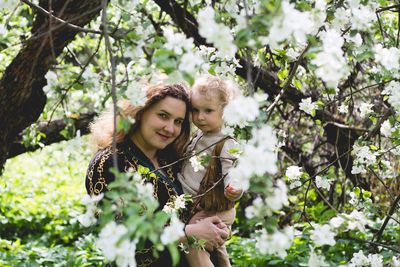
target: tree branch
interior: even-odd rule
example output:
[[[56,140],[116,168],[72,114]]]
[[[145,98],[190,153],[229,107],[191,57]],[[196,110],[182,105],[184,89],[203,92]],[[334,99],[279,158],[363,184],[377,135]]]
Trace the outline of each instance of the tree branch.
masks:
[[[88,127],[90,123],[97,114],[93,112],[91,113],[86,113],[80,114],[77,118],[73,118],[71,122],[68,123],[65,119],[60,119],[49,122],[39,122],[37,130],[46,135],[44,138],[40,139],[40,142],[44,145],[48,145],[65,140],[69,140],[61,132],[68,127],[74,127],[75,131],[79,130],[81,135],[85,135],[89,133],[89,129]],[[20,133],[17,138],[11,145],[9,151],[8,158],[11,158],[29,151],[34,151],[42,147],[38,145],[27,147],[22,143],[23,133]]]

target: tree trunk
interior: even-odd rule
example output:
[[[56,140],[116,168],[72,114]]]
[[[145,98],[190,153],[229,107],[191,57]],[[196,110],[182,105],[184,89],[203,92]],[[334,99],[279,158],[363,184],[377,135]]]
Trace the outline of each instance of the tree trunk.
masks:
[[[0,125],[2,125],[0,139],[0,170],[2,170],[9,153],[9,150],[12,143],[23,130],[37,120],[42,112],[46,103],[46,96],[43,91],[43,88],[46,84],[45,76],[49,69],[56,61],[55,57],[59,56],[68,43],[72,41],[79,30],[66,23],[57,22],[54,18],[49,21],[49,16],[41,13],[37,13],[32,28],[32,37],[28,39],[19,53],[5,71],[3,76],[0,81]],[[51,14],[65,21],[77,26],[82,27],[87,24],[100,13],[101,7],[101,0],[74,0],[68,1],[56,0],[52,0]],[[49,10],[47,0],[39,3],[44,9]]]

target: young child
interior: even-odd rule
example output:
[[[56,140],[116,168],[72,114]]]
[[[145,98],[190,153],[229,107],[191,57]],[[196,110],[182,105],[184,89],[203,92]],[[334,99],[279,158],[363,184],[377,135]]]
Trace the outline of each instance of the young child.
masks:
[[[199,78],[195,83],[191,92],[192,116],[193,122],[200,130],[190,142],[186,150],[186,155],[196,153],[204,150],[201,154],[205,154],[212,157],[203,168],[193,167],[190,160],[184,163],[182,170],[178,177],[182,185],[184,193],[194,196],[195,212],[194,216],[190,219],[189,224],[195,223],[199,220],[216,215],[229,227],[233,223],[236,213],[234,206],[234,201],[239,199],[243,192],[235,188],[230,184],[229,169],[233,166],[234,158],[228,151],[235,146],[236,143],[232,137],[226,136],[220,131],[223,125],[223,110],[233,96],[233,87],[227,82],[218,77],[210,75],[206,75]],[[195,267],[199,266],[203,267],[214,266],[210,259],[210,254],[205,250],[191,248],[186,256],[191,267]],[[225,245],[216,249],[219,266],[231,266],[229,260]],[[210,189],[215,183],[223,178],[211,191]]]

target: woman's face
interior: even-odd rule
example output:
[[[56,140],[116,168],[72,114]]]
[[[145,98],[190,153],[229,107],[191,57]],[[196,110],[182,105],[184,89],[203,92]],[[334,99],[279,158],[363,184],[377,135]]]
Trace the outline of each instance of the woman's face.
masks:
[[[164,148],[175,140],[181,132],[182,124],[184,120],[187,106],[184,101],[168,96],[155,104],[142,114],[140,126],[134,134],[136,141],[139,142],[140,147],[148,152],[152,153]]]

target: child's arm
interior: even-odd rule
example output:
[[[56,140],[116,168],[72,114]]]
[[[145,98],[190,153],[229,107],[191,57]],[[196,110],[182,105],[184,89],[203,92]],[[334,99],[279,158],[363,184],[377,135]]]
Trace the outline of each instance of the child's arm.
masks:
[[[240,199],[243,194],[243,190],[235,187],[234,183],[232,183],[233,179],[231,178],[234,178],[229,176],[229,170],[233,167],[234,159],[235,159],[234,155],[230,154],[228,151],[232,148],[237,147],[237,143],[235,140],[231,139],[227,139],[221,152],[221,158],[220,158],[222,170],[222,174],[227,174],[224,180],[225,189],[224,190],[224,194],[226,198],[232,201],[236,201],[236,200]]]

